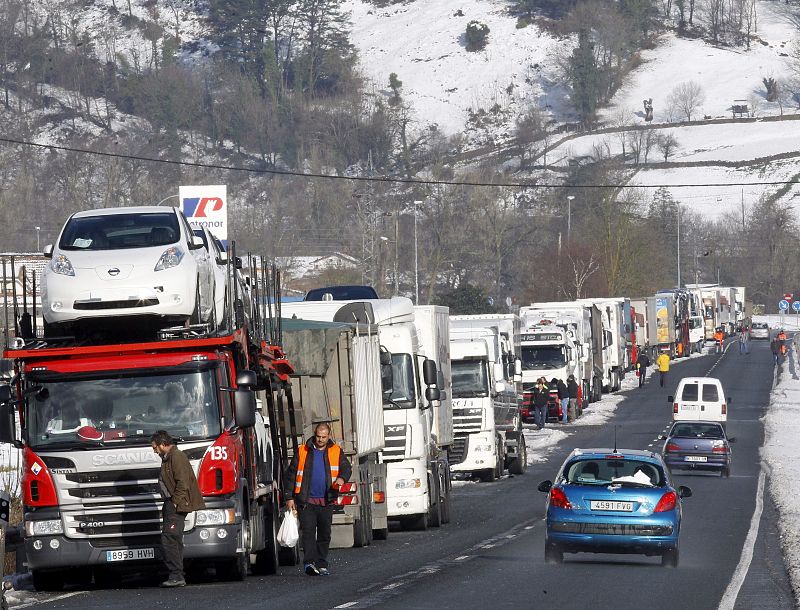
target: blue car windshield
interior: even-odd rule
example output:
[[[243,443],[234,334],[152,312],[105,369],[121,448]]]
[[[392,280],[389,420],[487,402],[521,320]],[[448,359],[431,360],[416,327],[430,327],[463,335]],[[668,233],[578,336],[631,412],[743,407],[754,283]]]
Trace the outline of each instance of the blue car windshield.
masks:
[[[574,460],[567,465],[564,470],[564,477],[567,483],[575,485],[606,486],[613,484],[627,484],[648,487],[660,487],[666,484],[663,471],[659,466],[648,461],[625,457],[627,458],[599,458]]]

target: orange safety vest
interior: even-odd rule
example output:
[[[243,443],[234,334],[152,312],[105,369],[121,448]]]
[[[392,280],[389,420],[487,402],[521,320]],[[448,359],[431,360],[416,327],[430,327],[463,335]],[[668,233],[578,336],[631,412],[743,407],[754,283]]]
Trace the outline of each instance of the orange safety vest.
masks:
[[[341,448],[335,443],[327,447],[327,455],[330,468],[331,484],[333,485],[338,477],[341,452]],[[298,495],[301,490],[306,460],[308,453],[308,448],[306,444],[299,446],[298,455],[297,469],[295,478],[294,495]]]

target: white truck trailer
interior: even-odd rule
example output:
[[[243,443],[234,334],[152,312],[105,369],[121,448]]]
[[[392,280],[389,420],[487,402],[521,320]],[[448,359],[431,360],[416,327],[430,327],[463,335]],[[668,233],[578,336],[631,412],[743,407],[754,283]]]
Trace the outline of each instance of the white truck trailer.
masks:
[[[450,472],[447,447],[434,434],[434,421],[444,416],[438,414],[440,391],[436,386],[438,374],[435,363],[423,355],[412,302],[403,296],[389,299],[367,299],[359,301],[310,301],[282,304],[283,317],[295,316],[302,319],[376,324],[381,346],[391,354],[391,365],[383,368],[383,375],[391,378],[392,391],[383,393],[385,436],[384,460],[387,464],[387,505],[389,518],[400,521],[403,527],[423,530],[450,520],[449,483]]]
[[[512,475],[525,473],[527,457],[520,415],[521,383],[520,364],[518,356],[521,321],[516,315],[488,314],[478,315],[450,316],[451,362],[453,377],[453,416],[455,439],[451,452],[451,471],[477,474],[485,481],[491,481],[501,476],[507,468]]]
[[[623,303],[621,299],[581,299],[580,302],[589,303],[599,310],[602,328],[602,347],[604,355],[603,362],[603,390],[613,392],[619,390],[626,371],[628,356],[627,341],[623,330],[624,326]]]

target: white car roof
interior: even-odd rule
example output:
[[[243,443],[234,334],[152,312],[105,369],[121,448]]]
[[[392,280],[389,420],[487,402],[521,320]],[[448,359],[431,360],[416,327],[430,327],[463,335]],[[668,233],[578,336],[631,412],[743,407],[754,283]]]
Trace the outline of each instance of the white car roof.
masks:
[[[680,380],[680,384],[687,383],[713,383],[721,385],[720,379],[712,377],[685,377]]]
[[[133,206],[129,207],[101,208],[81,211],[74,214],[73,217],[77,218],[108,215],[129,214],[133,214],[162,213],[167,211],[176,212],[176,208],[169,206],[159,207],[161,206]]]

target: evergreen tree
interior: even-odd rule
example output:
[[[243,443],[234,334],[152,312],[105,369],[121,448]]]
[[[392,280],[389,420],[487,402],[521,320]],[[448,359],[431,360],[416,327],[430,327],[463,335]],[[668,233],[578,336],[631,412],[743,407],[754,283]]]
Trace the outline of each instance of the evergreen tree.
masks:
[[[578,46],[573,52],[569,65],[569,75],[573,91],[573,104],[584,120],[589,118],[595,111],[599,102],[600,79],[601,75],[594,53],[594,45],[591,41],[588,30],[582,28],[578,34]]]

